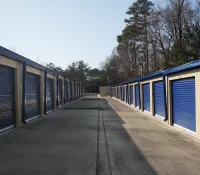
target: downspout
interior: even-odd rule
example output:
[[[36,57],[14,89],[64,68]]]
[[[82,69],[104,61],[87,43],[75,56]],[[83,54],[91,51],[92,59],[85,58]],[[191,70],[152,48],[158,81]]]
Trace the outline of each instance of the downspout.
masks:
[[[47,82],[47,71],[45,71],[45,75],[44,80],[45,81],[44,84],[44,113],[47,114],[47,110],[46,103],[47,103],[46,100],[47,93],[46,95],[47,90],[46,92]]]
[[[140,81],[138,79],[138,85],[139,97],[139,109],[141,109],[141,100],[140,97],[141,99],[140,94]]]
[[[166,92],[166,87],[165,76],[163,73],[163,82],[164,94],[164,98],[165,112],[165,117],[164,121],[167,121],[168,119],[168,110],[167,105]]]
[[[24,123],[28,123],[25,121],[26,109],[26,64],[24,61],[22,69],[23,76],[22,83],[22,122]]]

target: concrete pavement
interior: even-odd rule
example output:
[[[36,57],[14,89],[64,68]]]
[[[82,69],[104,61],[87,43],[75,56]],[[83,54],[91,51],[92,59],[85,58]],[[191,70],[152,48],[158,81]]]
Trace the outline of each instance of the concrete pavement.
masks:
[[[62,108],[55,112],[51,113],[47,116],[4,135],[0,136],[0,175],[81,175],[131,175],[135,174],[140,175],[151,174],[149,175],[186,174],[200,174],[200,146],[195,144],[189,139],[177,133],[173,133],[161,125],[154,122],[140,113],[111,98],[101,99],[94,96],[90,96]]]

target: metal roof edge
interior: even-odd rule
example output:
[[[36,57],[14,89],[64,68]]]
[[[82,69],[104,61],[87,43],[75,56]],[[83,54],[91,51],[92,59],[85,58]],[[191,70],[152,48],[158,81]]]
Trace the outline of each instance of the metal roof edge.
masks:
[[[149,79],[156,76],[163,75],[167,75],[179,72],[184,71],[195,68],[200,67],[200,59],[193,61],[179,66],[162,71],[164,70],[160,70],[156,72],[154,72],[145,76],[138,78],[125,82],[120,83],[114,86],[118,86],[123,85],[129,83],[131,83],[137,81],[142,81],[146,79]]]
[[[150,74],[144,76],[140,78],[140,81],[152,78],[156,76],[162,75],[163,73],[163,71],[161,70],[154,72]]]
[[[139,80],[139,78],[134,78],[134,79],[127,81],[119,83],[113,86],[114,87],[123,85],[127,84],[132,83]]]
[[[21,62],[25,63],[30,66],[41,70],[46,71],[49,73],[56,75],[57,75],[59,74],[54,71],[38,63],[36,63],[36,62],[21,55],[8,49],[1,46],[0,47],[0,55],[4,56],[15,61]]]
[[[183,71],[198,67],[200,67],[200,59],[193,61],[179,66],[165,70],[164,72],[163,70],[163,75],[166,75],[174,73]]]

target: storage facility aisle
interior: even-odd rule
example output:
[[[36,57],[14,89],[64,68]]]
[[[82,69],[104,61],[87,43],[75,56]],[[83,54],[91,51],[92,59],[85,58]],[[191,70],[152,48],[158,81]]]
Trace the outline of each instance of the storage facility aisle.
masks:
[[[22,127],[0,136],[0,175],[14,175],[18,174],[23,175],[101,175],[143,175],[192,174],[200,174],[200,147],[184,137],[176,133],[173,133],[161,125],[143,116],[140,112],[135,111],[114,99],[108,98],[99,98],[95,95],[90,95],[61,108],[53,113],[49,113],[48,115]]]

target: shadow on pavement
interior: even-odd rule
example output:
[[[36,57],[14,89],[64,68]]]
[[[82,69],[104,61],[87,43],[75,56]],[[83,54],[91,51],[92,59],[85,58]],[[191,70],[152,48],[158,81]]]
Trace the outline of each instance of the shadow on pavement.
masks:
[[[98,153],[97,170],[97,174],[100,175],[112,174],[115,175],[131,175],[135,174],[140,175],[156,175],[156,172],[149,163],[139,148],[134,142],[129,135],[124,127],[125,123],[113,108],[112,108],[107,100],[103,98],[92,97],[86,97],[62,109],[64,110],[73,109],[82,109],[99,110],[99,123],[98,130],[99,134],[98,139]],[[122,111],[119,107],[119,111],[123,112],[123,108]]]
[[[124,109],[119,106],[116,111],[111,106],[108,100],[92,95],[92,97],[87,96],[56,111],[32,123],[25,125],[21,128],[15,130],[4,137],[0,137],[0,174],[5,175],[64,175],[135,175],[156,175],[155,171],[149,163],[140,149],[131,138],[124,125],[128,126],[116,112],[127,112]]]

